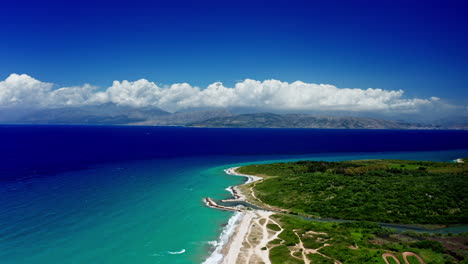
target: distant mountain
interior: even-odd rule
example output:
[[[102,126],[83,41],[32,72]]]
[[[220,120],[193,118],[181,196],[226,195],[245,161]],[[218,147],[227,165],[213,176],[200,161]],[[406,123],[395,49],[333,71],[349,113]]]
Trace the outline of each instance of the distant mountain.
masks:
[[[0,123],[35,124],[73,124],[96,125],[137,125],[160,126],[183,126],[190,123],[198,122],[217,117],[224,117],[233,115],[229,111],[222,109],[185,112],[170,113],[154,107],[149,107],[139,108],[128,106],[119,105],[111,103],[97,105],[87,105],[75,107],[64,107],[24,111],[14,110],[10,110],[10,115],[0,115]]]
[[[0,110],[0,123],[33,124],[72,124],[95,125],[136,125],[159,126],[221,127],[252,128],[324,128],[347,129],[440,129],[444,128],[455,129],[467,129],[466,124],[444,125],[439,123],[429,124],[421,124],[362,117],[333,116],[300,114],[280,114],[266,113],[236,114],[224,109],[194,111],[170,113],[155,107],[146,107],[140,108],[108,103],[99,105],[89,105],[32,110],[12,110],[8,111]]]
[[[163,116],[170,115],[170,113],[154,107],[138,108],[108,103],[107,104],[95,105],[87,105],[75,107],[66,107],[37,110],[19,117],[13,121],[7,122],[9,123],[40,124],[75,124],[98,125],[119,125],[148,120],[148,119]]]
[[[225,117],[232,116],[232,113],[224,109],[218,110],[210,110],[187,112],[177,112],[169,115],[159,116],[155,116],[149,120],[144,121],[140,122],[131,123],[131,125],[139,125],[162,126],[183,126],[191,123],[200,122],[213,118],[221,117]]]
[[[346,129],[437,129],[438,127],[427,125],[413,124],[401,122],[369,118],[334,116],[323,116],[299,114],[286,114],[256,113],[254,114],[243,114],[234,116],[220,117],[212,118],[204,121],[188,124],[188,126],[201,127],[225,127],[248,128],[323,128]]]

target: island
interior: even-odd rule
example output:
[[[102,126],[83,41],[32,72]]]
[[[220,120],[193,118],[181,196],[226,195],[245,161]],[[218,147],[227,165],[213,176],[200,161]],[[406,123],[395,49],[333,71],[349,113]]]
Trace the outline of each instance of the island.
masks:
[[[251,165],[225,170],[228,174],[247,177],[247,183],[229,188],[234,198],[216,202],[207,197],[207,205],[217,209],[237,211],[238,221],[236,228],[229,240],[219,252],[223,257],[220,263],[385,263],[468,263],[468,167],[463,158],[456,162],[409,161],[399,160],[368,160],[333,162],[311,161]]]

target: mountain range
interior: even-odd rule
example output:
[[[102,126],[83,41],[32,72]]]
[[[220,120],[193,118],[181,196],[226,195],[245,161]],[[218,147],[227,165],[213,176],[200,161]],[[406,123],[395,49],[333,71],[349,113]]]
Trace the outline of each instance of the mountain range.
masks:
[[[413,122],[407,122],[374,118],[342,116],[299,114],[255,113],[237,114],[226,109],[202,110],[171,113],[155,107],[146,107],[140,108],[108,103],[97,105],[89,105],[30,110],[12,111],[0,110],[0,123],[9,124],[56,124],[109,125],[136,125],[159,126],[174,126],[234,128],[319,128],[342,129],[468,129],[467,123],[449,124],[420,124]]]
[[[317,115],[293,114],[253,113],[255,114],[245,114],[223,117],[218,117],[199,122],[188,124],[189,126],[202,127],[228,127],[251,128],[315,128],[346,129],[434,129],[440,127],[427,125],[371,118],[340,116],[325,116]]]

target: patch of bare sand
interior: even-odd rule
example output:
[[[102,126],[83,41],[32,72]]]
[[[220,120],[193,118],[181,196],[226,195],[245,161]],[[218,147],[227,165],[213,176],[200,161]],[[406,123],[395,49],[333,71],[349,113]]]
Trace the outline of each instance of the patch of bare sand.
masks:
[[[273,213],[271,212],[260,210],[253,211],[245,211],[242,219],[237,228],[238,229],[232,237],[225,250],[225,256],[222,263],[260,263],[271,264],[269,257],[270,248],[269,248],[268,243],[273,240],[278,238],[278,236],[283,230],[279,224],[270,217]],[[267,228],[267,224],[271,223],[277,224],[280,228],[280,231],[274,231]]]
[[[227,244],[221,252],[224,257],[222,263],[225,264],[233,264],[237,263],[237,259],[240,252],[240,250],[249,230],[250,224],[254,215],[252,212],[244,211],[241,220],[238,224],[234,233]]]

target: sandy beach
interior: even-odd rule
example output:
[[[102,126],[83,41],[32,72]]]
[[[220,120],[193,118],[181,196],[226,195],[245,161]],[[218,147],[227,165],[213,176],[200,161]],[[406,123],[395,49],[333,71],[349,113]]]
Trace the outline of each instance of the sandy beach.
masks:
[[[269,250],[267,247],[268,242],[276,238],[283,231],[273,231],[267,228],[267,224],[272,223],[279,224],[269,217],[274,213],[268,211],[260,210],[243,210],[234,216],[237,220],[233,224],[232,233],[224,236],[227,238],[227,242],[220,244],[220,248],[215,249],[214,253],[203,263],[208,264],[220,263],[224,264],[247,263],[271,263],[269,259]],[[247,175],[236,172],[237,167],[225,170],[226,173],[231,175],[247,177],[247,181],[243,185],[262,180],[262,178],[257,176]],[[234,198],[223,201],[246,201],[246,195],[236,186],[232,186],[226,189],[231,192]],[[208,206],[219,209],[227,209],[225,208],[219,208],[210,198]]]
[[[270,258],[270,252],[273,248],[273,255],[277,254],[275,247],[284,245],[285,239],[278,236],[283,232],[285,227],[282,224],[276,217],[271,217],[276,213],[283,213],[287,210],[270,206],[256,197],[254,189],[256,185],[262,181],[262,177],[238,173],[235,168],[230,168],[224,171],[230,175],[246,177],[247,181],[243,184],[236,186],[230,186],[226,190],[232,193],[233,198],[224,200],[229,202],[242,201],[255,205],[254,209],[251,207],[244,207],[241,205],[234,207],[219,205],[210,198],[206,198],[207,205],[216,209],[236,211],[219,238],[216,248],[212,254],[204,263],[209,264],[231,264],[258,263],[271,264]],[[309,255],[317,255],[323,259],[327,259],[335,264],[343,263],[336,256],[320,251],[322,248],[333,246],[333,243],[324,243],[330,240],[327,233],[311,231],[310,230],[305,233],[300,233],[301,229],[293,229],[292,231],[298,239],[298,243],[294,245],[287,245],[290,256],[306,264],[312,263]],[[320,234],[326,238],[320,238],[323,244],[318,247],[311,247],[306,245],[305,241]],[[416,257],[420,263],[425,263],[421,257],[413,252],[402,252],[405,263],[409,263],[406,258],[410,256]],[[397,259],[393,252],[385,252],[381,256],[384,261],[388,264],[390,258],[394,260]],[[354,245],[350,245],[349,248],[355,250],[360,249],[356,243]],[[457,159],[457,162],[463,162],[463,159]]]
[[[252,211],[246,211],[242,213],[242,218],[238,224],[233,234],[221,252],[223,257],[218,263],[226,264],[247,263],[263,263],[267,264],[271,263],[269,257],[269,251],[268,242],[277,238],[278,236],[283,230],[273,231],[267,228],[267,224],[279,224],[269,217],[274,213],[261,210],[254,210]]]

